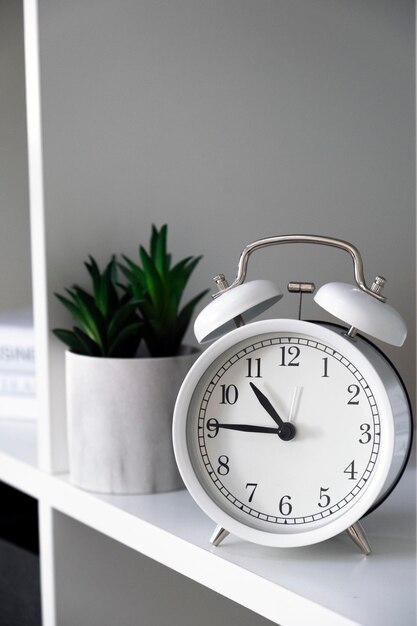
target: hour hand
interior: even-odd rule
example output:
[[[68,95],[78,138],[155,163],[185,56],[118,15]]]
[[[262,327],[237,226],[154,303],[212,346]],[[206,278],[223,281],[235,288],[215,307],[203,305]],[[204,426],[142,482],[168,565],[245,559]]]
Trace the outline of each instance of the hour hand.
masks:
[[[258,400],[261,405],[275,422],[278,427],[278,435],[282,440],[287,441],[293,439],[296,433],[295,427],[292,423],[288,422],[284,422],[276,410],[273,406],[270,401],[260,389],[252,382],[249,383],[256,396]]]

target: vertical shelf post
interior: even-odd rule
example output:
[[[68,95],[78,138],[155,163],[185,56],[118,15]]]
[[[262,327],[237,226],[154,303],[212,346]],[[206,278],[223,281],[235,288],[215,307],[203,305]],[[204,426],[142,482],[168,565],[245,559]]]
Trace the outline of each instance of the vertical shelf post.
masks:
[[[38,403],[38,464],[44,470],[50,472],[59,472],[67,470],[67,455],[65,433],[65,423],[61,415],[53,415],[54,404],[52,394],[61,394],[61,390],[50,384],[52,364],[49,328],[48,301],[48,282],[46,236],[43,158],[42,107],[40,53],[39,6],[37,0],[24,0],[24,32],[27,130],[31,240],[31,252],[33,303],[35,335],[36,365]]]

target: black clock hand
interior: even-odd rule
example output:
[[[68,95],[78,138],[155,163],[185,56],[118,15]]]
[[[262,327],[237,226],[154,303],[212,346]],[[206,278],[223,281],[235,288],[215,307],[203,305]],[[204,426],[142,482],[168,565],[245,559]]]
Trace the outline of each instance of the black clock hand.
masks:
[[[279,433],[279,429],[275,427],[267,427],[245,424],[227,424],[215,423],[210,420],[209,421],[213,430],[221,429],[226,429],[240,431],[258,433],[277,434]]]
[[[278,426],[278,435],[282,440],[287,441],[293,439],[296,433],[295,427],[292,423],[288,422],[284,422],[278,413],[269,400],[254,384],[255,383],[250,382],[250,385],[262,407],[263,407],[276,423]]]
[[[278,413],[272,405],[268,398],[257,388],[253,382],[250,382],[250,385],[262,407],[263,407],[276,423],[280,430],[283,426],[284,422],[281,418]]]

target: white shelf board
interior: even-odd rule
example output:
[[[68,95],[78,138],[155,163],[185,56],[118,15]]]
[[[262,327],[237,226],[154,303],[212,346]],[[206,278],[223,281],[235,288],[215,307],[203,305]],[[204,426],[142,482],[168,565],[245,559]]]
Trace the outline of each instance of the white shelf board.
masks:
[[[36,471],[38,466],[37,457],[37,422],[35,421],[0,418],[0,480],[3,480],[14,487],[34,497],[38,497],[39,482]]]
[[[210,547],[209,540],[214,525],[199,509],[186,491],[140,496],[102,496],[82,491],[71,485],[67,475],[49,475],[36,468],[36,428],[32,427],[32,440],[29,425],[21,430],[21,442],[17,444],[19,426],[9,432],[0,423],[0,478],[37,497],[44,503],[61,512],[134,549],[283,626],[299,626],[302,622],[314,626],[359,624],[366,626],[416,623],[416,607],[415,468],[408,469],[396,491],[380,509],[363,522],[374,553],[369,557],[362,556],[345,534],[316,546],[292,549],[280,549],[257,546],[229,536],[219,548]]]
[[[213,548],[208,541],[214,525],[199,509],[186,491],[148,496],[98,496],[79,492],[69,485],[66,478],[62,478],[59,501],[53,496],[57,508],[119,541],[168,566],[283,626],[304,623],[324,625],[360,624],[368,626],[415,623],[416,561],[415,528],[415,471],[409,470],[405,475],[397,490],[382,508],[363,522],[373,549],[372,557],[363,557],[345,535],[315,546],[295,549],[281,549],[260,547],[229,536],[219,548]],[[78,502],[72,505],[71,494]]]

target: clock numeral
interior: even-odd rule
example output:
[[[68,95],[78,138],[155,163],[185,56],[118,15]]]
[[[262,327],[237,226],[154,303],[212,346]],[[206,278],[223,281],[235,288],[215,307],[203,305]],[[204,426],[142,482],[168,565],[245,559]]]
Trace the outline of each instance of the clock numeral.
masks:
[[[356,399],[360,392],[360,388],[359,386],[355,384],[350,384],[347,390],[350,395],[351,393],[351,397],[346,404],[351,405],[358,405],[360,400],[356,400]]]
[[[318,502],[318,506],[322,508],[325,508],[329,506],[331,501],[330,496],[325,493],[325,492],[329,491],[329,488],[325,488],[321,487],[320,490],[320,501]]]
[[[301,364],[298,362],[296,362],[300,355],[300,348],[296,346],[280,346],[281,354],[281,361],[280,366],[298,366]]]
[[[258,485],[257,483],[247,483],[246,485],[246,489],[251,489],[251,490],[248,501],[250,503],[252,502],[255,491]]]
[[[349,480],[355,480],[356,477],[358,473],[359,472],[355,471],[355,466],[354,459],[347,467],[344,471],[344,473],[349,475]]]
[[[370,432],[371,426],[370,424],[365,423],[360,425],[360,429],[362,433],[362,437],[358,439],[361,444],[366,444],[370,442],[372,438],[372,436]]]
[[[211,418],[206,422],[206,427],[209,432],[214,434],[208,434],[209,439],[210,438],[214,438],[218,435],[219,429],[219,422],[215,418]]]
[[[220,455],[218,459],[219,466],[216,472],[222,476],[228,475],[227,474],[229,473],[230,469],[228,463],[229,465],[229,457],[226,455]]]
[[[322,377],[329,377],[328,372],[328,357],[325,357],[322,359],[323,363],[323,372]]]
[[[292,505],[290,504],[291,498],[292,497],[288,495],[284,495],[280,500],[279,505],[279,511],[281,515],[286,516],[290,515],[292,511]]]
[[[228,385],[223,384],[220,386],[221,390],[221,399],[220,404],[230,404],[232,405],[236,403],[238,399],[238,389],[234,384]]]
[[[247,373],[246,377],[249,378],[258,378],[262,377],[260,372],[261,368],[261,359],[259,358],[252,359],[251,357],[246,359],[247,363]]]

